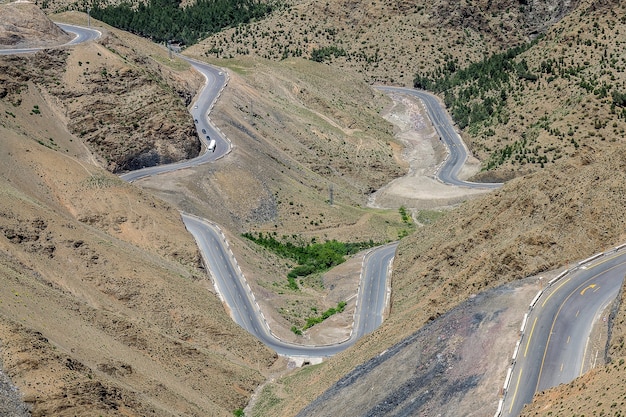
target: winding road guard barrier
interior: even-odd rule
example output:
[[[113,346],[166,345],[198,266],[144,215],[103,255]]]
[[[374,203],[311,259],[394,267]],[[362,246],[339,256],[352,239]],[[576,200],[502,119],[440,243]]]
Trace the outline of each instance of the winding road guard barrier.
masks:
[[[494,417],[500,417],[502,413],[502,409],[505,398],[507,394],[508,387],[513,369],[516,363],[517,355],[522,340],[524,336],[525,328],[527,324],[529,314],[545,290],[541,289],[531,302],[529,306],[529,312],[525,313],[520,330],[520,337],[516,343],[515,352],[513,358],[512,366],[508,368],[507,374],[505,380],[503,394],[501,398],[496,412]],[[580,267],[609,254],[614,253],[626,248],[626,243],[619,245],[608,251],[597,253],[579,262],[573,267],[565,270],[556,277],[548,282],[546,289],[550,287],[570,273],[577,270]]]

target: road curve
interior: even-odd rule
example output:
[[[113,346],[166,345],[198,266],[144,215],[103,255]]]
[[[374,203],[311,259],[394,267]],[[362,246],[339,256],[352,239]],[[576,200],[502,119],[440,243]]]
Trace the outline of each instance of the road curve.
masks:
[[[605,353],[594,346],[590,337],[593,326],[599,320],[606,320],[608,313],[606,309],[616,298],[621,289],[626,271],[626,252],[612,251],[592,262],[576,269],[555,282],[541,294],[528,316],[525,330],[522,336],[508,387],[505,393],[501,416],[512,417],[518,416],[524,405],[531,402],[535,393],[564,383],[568,383],[593,367],[595,363],[596,353],[601,359]]]
[[[57,23],[55,24],[66,32],[74,35],[74,38],[65,44],[56,46],[31,48],[7,49],[0,49],[0,55],[8,55],[32,53],[42,50],[53,48],[58,48],[66,46],[70,46],[89,41],[97,39],[101,36],[101,32],[97,30],[73,25]]]
[[[119,177],[126,181],[133,182],[143,178],[196,166],[217,160],[229,153],[232,149],[231,143],[210,120],[209,115],[215,102],[219,97],[227,82],[227,75],[223,70],[195,60],[178,55],[187,61],[205,77],[205,83],[197,98],[194,107],[190,112],[196,123],[196,129],[202,145],[202,153],[195,158],[170,164],[148,167],[126,173]],[[210,139],[214,139],[217,147],[212,151],[208,149]]]
[[[196,240],[204,260],[214,279],[220,295],[230,311],[232,319],[279,354],[292,357],[322,357],[331,356],[349,347],[361,337],[377,328],[381,323],[386,306],[387,288],[387,279],[397,244],[393,243],[371,250],[364,264],[357,300],[363,299],[368,301],[357,303],[353,328],[349,337],[342,342],[323,346],[307,346],[287,343],[272,334],[262,313],[229,248],[224,236],[217,226],[208,221],[185,213],[181,213],[183,221]],[[227,74],[222,70],[196,60],[181,56],[205,77],[206,81],[198,96],[191,114],[194,119],[203,147],[203,153],[196,158],[162,166],[148,167],[121,175],[121,179],[132,182],[145,177],[195,166],[217,160],[232,150],[231,142],[210,121],[209,114],[227,82]],[[73,45],[93,40],[101,36],[99,31],[74,25],[58,24],[63,29],[75,35],[71,41],[58,47]],[[4,55],[36,52],[44,48],[0,50],[0,54]],[[214,150],[206,149],[211,138],[217,142]]]
[[[446,111],[442,107],[435,96],[427,92],[410,88],[383,86],[376,86],[375,88],[386,93],[397,93],[409,95],[419,98],[425,105],[430,119],[441,139],[447,147],[448,154],[444,162],[439,168],[436,173],[436,177],[443,183],[450,185],[473,188],[494,189],[501,187],[503,183],[480,183],[464,181],[459,179],[458,175],[467,159],[468,153],[466,146],[460,137],[456,132]]]
[[[381,324],[386,303],[388,269],[394,255],[397,243],[380,247],[368,253],[358,295],[353,330],[348,338],[335,344],[310,346],[290,343],[281,340],[272,333],[259,307],[251,290],[242,274],[222,232],[214,223],[189,214],[181,213],[183,220],[188,230],[194,237],[201,251],[205,264],[215,281],[215,285],[221,298],[230,309],[230,314],[234,321],[280,355],[291,357],[328,357],[340,352],[352,345],[361,337],[374,330]]]

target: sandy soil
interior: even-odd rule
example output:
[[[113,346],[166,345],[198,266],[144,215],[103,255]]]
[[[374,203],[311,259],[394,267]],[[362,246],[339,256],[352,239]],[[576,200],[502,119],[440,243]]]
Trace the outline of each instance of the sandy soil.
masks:
[[[488,191],[446,185],[434,178],[438,167],[446,157],[447,151],[440,141],[428,117],[422,102],[416,98],[405,95],[395,93],[390,95],[393,100],[393,105],[384,112],[383,117],[396,127],[396,136],[405,146],[401,156],[408,166],[408,174],[393,181],[370,196],[368,203],[369,207],[384,208],[398,208],[402,206],[414,209],[430,209],[457,204],[471,197],[484,194]],[[470,156],[460,176],[465,179],[478,172],[481,164],[474,158]]]

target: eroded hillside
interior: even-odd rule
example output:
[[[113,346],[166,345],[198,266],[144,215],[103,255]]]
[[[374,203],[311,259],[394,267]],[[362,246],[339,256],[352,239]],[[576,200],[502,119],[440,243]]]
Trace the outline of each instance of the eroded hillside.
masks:
[[[196,156],[199,152],[200,146],[193,121],[186,108],[202,83],[202,78],[179,61],[169,65],[159,63],[153,55],[138,52],[136,48],[123,41],[111,32],[105,32],[102,38],[94,43],[74,47],[71,54],[61,50],[42,51],[36,54],[5,57],[2,61],[0,96],[17,107],[21,104],[20,92],[29,86],[36,85],[46,99],[55,102],[58,116],[67,126],[68,130],[86,143],[102,165],[113,172],[117,172],[176,161]]]
[[[0,47],[5,48],[35,47],[44,46],[52,44],[63,44],[72,40],[70,36],[51,22],[45,15],[41,13],[38,7],[31,3],[25,2],[23,3],[14,3],[0,4],[0,14],[3,18],[0,22]]]
[[[255,387],[265,379],[263,373],[276,362],[276,356],[229,319],[202,266],[194,240],[185,229],[176,209],[103,170],[79,136],[71,135],[69,125],[83,114],[92,114],[100,102],[116,100],[107,87],[97,83],[82,92],[69,74],[91,64],[90,71],[125,69],[110,50],[94,44],[83,49],[45,52],[30,56],[0,58],[3,80],[0,101],[0,135],[2,142],[0,172],[0,278],[4,290],[0,296],[0,334],[3,370],[19,388],[33,415],[133,415],[138,416],[227,415],[244,406]],[[182,98],[171,92],[166,105],[150,94],[168,90],[164,84],[135,64],[136,91],[147,95],[146,106],[165,120],[161,107],[179,107],[187,120]],[[121,127],[126,119],[109,118],[107,123],[95,123],[93,134],[119,129],[118,139],[126,138]],[[117,38],[108,47],[128,48]],[[185,79],[185,69],[169,70]],[[80,112],[78,102],[86,106]],[[111,85],[119,82],[115,75]]]

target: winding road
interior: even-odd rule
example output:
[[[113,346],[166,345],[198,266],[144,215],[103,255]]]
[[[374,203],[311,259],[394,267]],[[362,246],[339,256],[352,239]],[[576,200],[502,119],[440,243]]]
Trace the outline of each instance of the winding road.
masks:
[[[425,105],[429,117],[439,136],[446,146],[448,154],[445,160],[436,173],[436,177],[444,184],[463,187],[494,189],[501,187],[503,183],[482,183],[470,182],[459,179],[458,176],[468,157],[468,151],[463,141],[457,133],[447,112],[441,105],[436,97],[428,92],[402,87],[377,86],[376,89],[388,93],[397,93],[409,95],[419,98]]]
[[[357,306],[354,317],[353,328],[346,340],[333,344],[310,346],[284,342],[272,333],[254,296],[243,276],[224,236],[217,225],[187,213],[181,213],[182,220],[196,241],[202,254],[204,262],[213,278],[216,289],[226,305],[233,320],[279,354],[290,357],[318,358],[331,356],[346,349],[362,336],[375,330],[382,322],[389,292],[387,284],[390,269],[398,242],[370,250],[365,258],[362,274],[357,296]],[[196,166],[214,161],[224,156],[232,150],[231,143],[210,120],[209,115],[227,82],[228,76],[223,70],[180,55],[205,77],[206,81],[198,96],[191,113],[195,121],[198,134],[203,146],[203,151],[198,157],[176,163],[145,168],[123,174],[119,177],[129,183],[147,177]],[[91,29],[63,24],[62,29],[77,35],[68,45],[95,39],[100,36],[100,32]],[[216,148],[212,151],[207,148],[210,138],[217,142]],[[43,48],[22,51],[33,52]]]
[[[195,60],[179,56],[188,61],[200,73],[204,76],[206,81],[196,101],[191,113],[196,123],[196,129],[202,145],[202,151],[200,155],[192,159],[186,160],[171,164],[148,167],[126,173],[119,177],[126,181],[133,182],[143,178],[173,171],[197,166],[214,161],[228,154],[232,149],[230,141],[222,135],[218,128],[210,121],[209,114],[227,83],[227,75],[223,70]],[[216,141],[216,148],[212,151],[207,148],[211,138]]]
[[[101,36],[101,32],[97,30],[69,24],[55,23],[63,30],[74,35],[74,38],[65,44],[53,47],[56,48],[70,46],[90,41],[97,39]],[[50,49],[50,47],[39,47],[35,48],[28,48],[6,49],[0,49],[0,55],[9,55],[31,53],[46,49]]]
[[[397,243],[378,248],[367,255],[359,292],[353,330],[346,340],[335,344],[309,346],[285,342],[272,334],[250,288],[243,277],[234,257],[230,250],[223,234],[218,226],[206,220],[183,212],[182,216],[187,228],[194,237],[201,251],[205,264],[209,270],[221,297],[230,310],[231,317],[236,322],[280,355],[291,357],[327,357],[344,350],[366,334],[374,330],[382,323],[383,313],[386,306],[387,282],[388,271],[394,255]]]
[[[606,317],[606,309],[619,293],[626,271],[626,255],[618,247],[591,261],[583,261],[575,268],[563,274],[533,300],[531,311],[525,319],[527,325],[515,353],[514,364],[505,384],[505,396],[496,415],[517,416],[524,404],[530,402],[535,392],[569,381],[587,371],[594,364],[588,359],[594,357],[594,346],[590,337],[593,324]],[[349,347],[360,337],[375,330],[381,323],[389,292],[387,283],[397,243],[374,249],[365,256],[357,298],[357,302],[352,333],[345,341],[327,346],[306,346],[287,343],[273,335],[218,226],[206,220],[181,212],[184,223],[197,242],[220,295],[230,310],[233,320],[281,355],[293,357],[324,357],[333,355]],[[211,122],[208,116],[214,103],[227,83],[225,71],[184,57],[207,79],[192,112],[205,151],[197,158],[165,166],[147,168],[122,175],[123,180],[131,182],[141,178],[190,167],[216,160],[231,151],[231,144]],[[447,146],[449,154],[437,173],[438,178],[444,183],[457,186],[483,188],[499,188],[501,184],[474,183],[460,180],[458,175],[467,158],[467,150],[435,97],[425,92],[396,87],[377,87],[380,91],[413,95],[424,102],[430,118],[441,138]],[[98,31],[71,25],[58,25],[77,36],[65,46],[96,39],[101,35]],[[2,55],[34,52],[45,48],[1,50]],[[207,150],[208,137],[217,141],[215,152]]]

